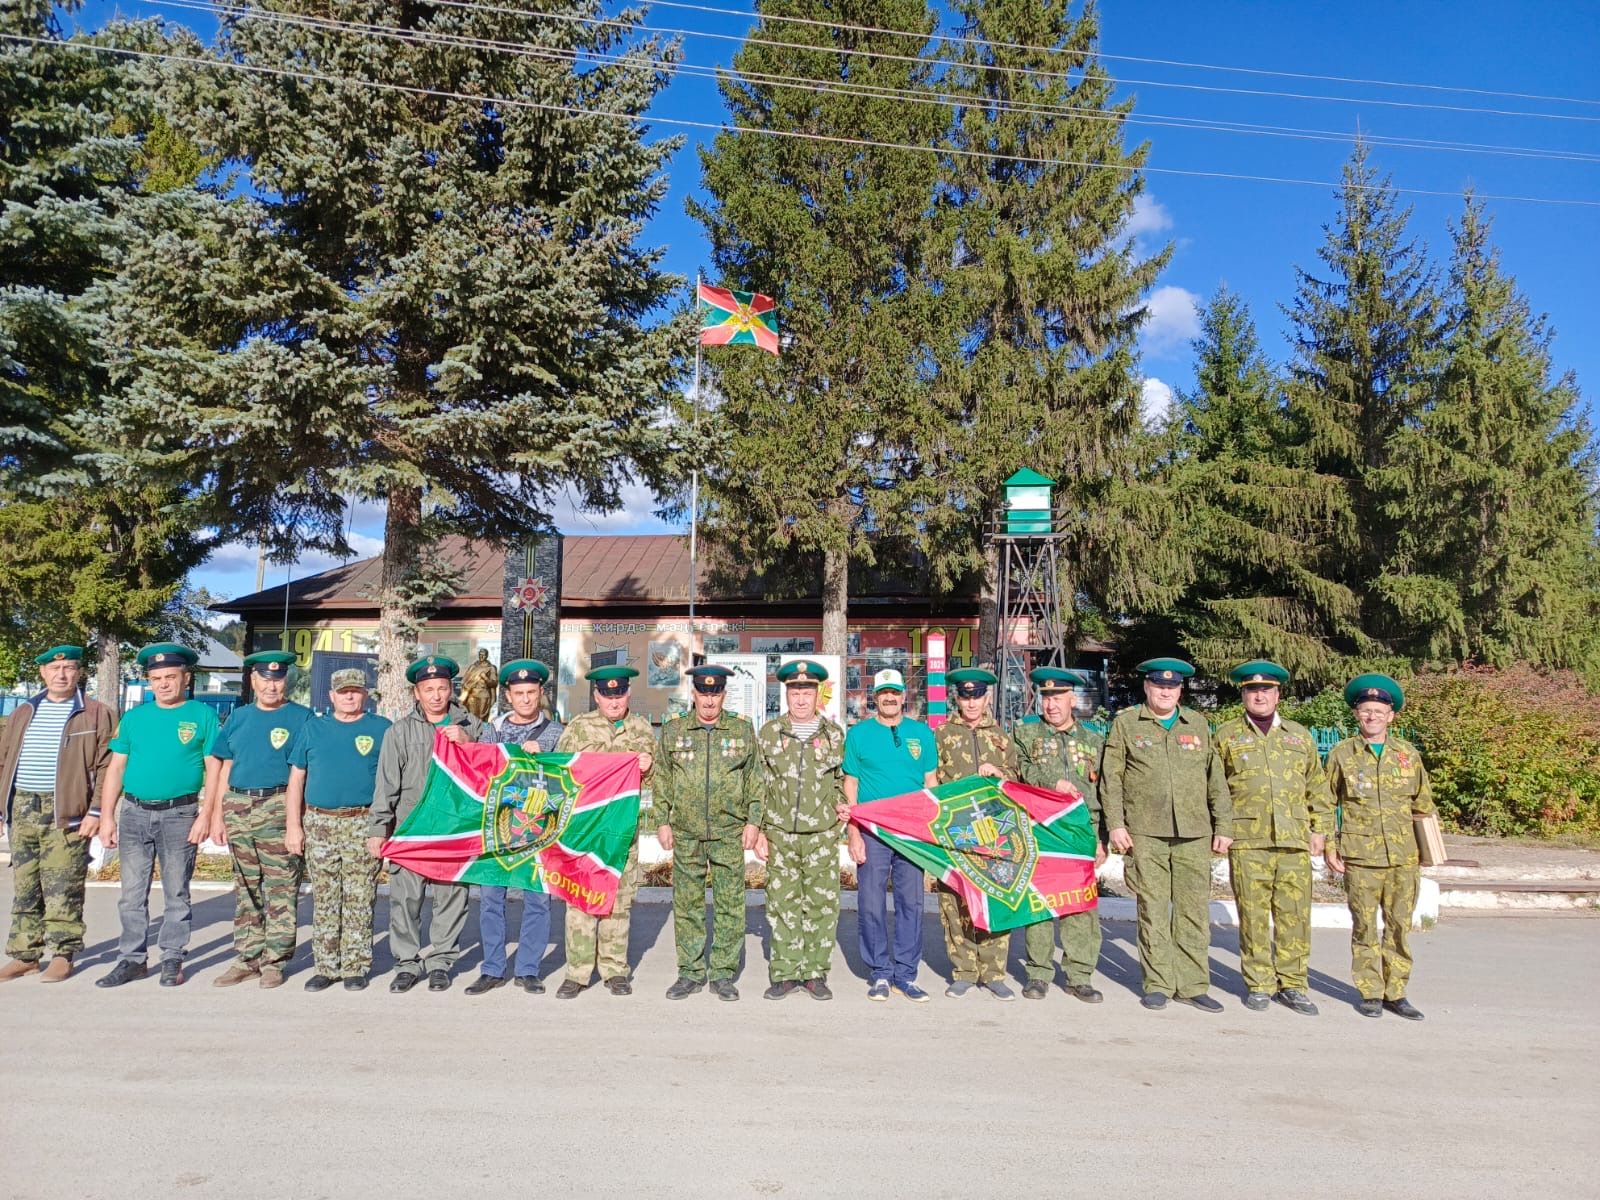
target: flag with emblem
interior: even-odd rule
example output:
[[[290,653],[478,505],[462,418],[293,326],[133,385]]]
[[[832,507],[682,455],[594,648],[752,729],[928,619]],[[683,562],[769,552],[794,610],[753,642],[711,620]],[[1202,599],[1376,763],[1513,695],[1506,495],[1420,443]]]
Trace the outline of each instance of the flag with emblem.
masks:
[[[589,915],[609,915],[637,828],[640,797],[640,774],[637,754],[585,752],[572,754],[531,752],[516,745],[455,743],[437,734],[422,798],[382,849],[382,857],[428,878],[443,881],[508,887],[556,895]]]
[[[703,283],[696,286],[701,325],[699,338],[701,345],[729,345],[752,344],[777,356],[780,352],[780,346],[774,299],[765,295],[709,286]]]
[[[1095,908],[1099,898],[1095,878],[1096,833],[1083,796],[973,775],[938,787],[859,805],[850,810],[850,820],[883,840],[957,893],[977,929],[1001,931]]]

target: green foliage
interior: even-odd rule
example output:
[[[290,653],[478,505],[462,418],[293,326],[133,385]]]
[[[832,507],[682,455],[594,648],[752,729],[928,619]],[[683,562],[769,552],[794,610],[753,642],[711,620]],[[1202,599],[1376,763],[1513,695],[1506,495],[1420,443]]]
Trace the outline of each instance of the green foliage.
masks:
[[[1421,747],[1442,816],[1455,827],[1467,832],[1493,835],[1581,833],[1591,835],[1600,832],[1600,725],[1595,696],[1572,671],[1540,672],[1520,664],[1505,670],[1479,668],[1423,674],[1409,684],[1401,721]]]

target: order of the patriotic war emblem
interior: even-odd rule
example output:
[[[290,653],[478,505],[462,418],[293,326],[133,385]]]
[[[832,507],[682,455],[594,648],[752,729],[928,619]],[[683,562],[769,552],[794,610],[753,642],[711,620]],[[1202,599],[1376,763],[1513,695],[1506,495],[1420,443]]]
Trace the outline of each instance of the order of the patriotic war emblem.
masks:
[[[485,850],[506,867],[518,866],[555,842],[560,831],[565,827],[578,792],[578,786],[566,767],[546,765],[542,763],[512,760],[490,784],[485,800],[483,839]]]
[[[931,831],[936,842],[950,852],[959,867],[986,895],[1014,909],[1022,902],[1037,859],[1037,848],[1028,816],[1014,801],[982,784],[973,794],[945,799]]]

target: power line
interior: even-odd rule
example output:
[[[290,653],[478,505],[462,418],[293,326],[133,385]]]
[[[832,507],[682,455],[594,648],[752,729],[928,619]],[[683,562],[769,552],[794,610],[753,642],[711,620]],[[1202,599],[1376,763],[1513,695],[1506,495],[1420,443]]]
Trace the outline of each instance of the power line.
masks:
[[[1086,119],[1151,127],[1351,144],[1357,136],[1341,132],[1162,114],[1109,112],[1102,108],[1000,100],[962,92],[935,92],[821,80],[756,72],[737,72],[738,78],[755,83],[820,94],[893,99],[958,108],[970,105],[989,111],[1045,115],[1071,115]],[[154,6],[208,12],[219,10],[248,19],[296,27],[392,38],[399,41],[461,46],[550,61],[623,63],[626,56],[551,47],[510,40],[490,39],[429,29],[406,29],[395,26],[279,12],[209,0],[145,0]],[[1590,163],[1600,162],[1600,154],[1386,135],[1367,135],[1363,138],[1370,144],[1392,148]],[[656,59],[649,65],[693,78],[719,79],[720,68],[678,60]]]
[[[468,93],[239,62],[44,38],[28,35],[0,33],[1,40],[267,75],[482,104],[701,130],[732,135],[749,134],[868,149],[893,150],[1030,165],[1100,170],[1327,188],[1337,186],[1325,180],[1145,166],[1006,154],[950,147],[926,146],[759,127],[734,127],[723,124],[546,103],[517,98]],[[1479,193],[1483,201],[1539,204],[1564,207],[1600,208],[1600,200],[1589,200]],[[1361,190],[1389,190],[1392,194],[1458,198],[1457,191],[1376,185],[1349,184]]]

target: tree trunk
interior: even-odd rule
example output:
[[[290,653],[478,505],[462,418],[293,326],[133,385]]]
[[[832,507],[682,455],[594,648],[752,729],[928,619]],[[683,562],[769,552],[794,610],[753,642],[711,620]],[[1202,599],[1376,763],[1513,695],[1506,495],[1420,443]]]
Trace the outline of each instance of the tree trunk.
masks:
[[[845,656],[848,650],[848,596],[849,554],[843,550],[826,550],[823,557],[822,603],[822,632],[820,653]]]
[[[97,665],[95,681],[95,698],[120,713],[122,709],[120,670],[120,639],[113,633],[105,629],[99,629],[94,634],[97,651]]]
[[[423,495],[418,487],[393,490],[388,497],[381,579],[378,649],[378,712],[391,719],[400,719],[414,706],[410,686],[405,679],[405,670],[415,651],[418,623],[416,608],[406,598],[417,567]]]
[[[1001,599],[999,595],[1000,577],[998,545],[991,539],[983,544],[983,564],[979,600],[979,620],[973,663],[999,662],[1000,609]]]

